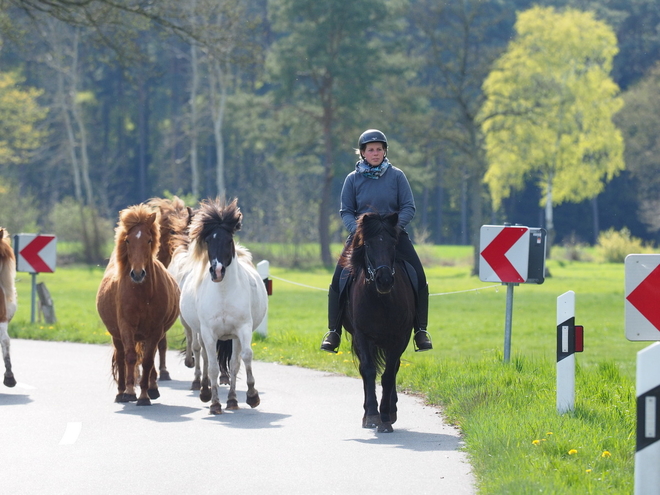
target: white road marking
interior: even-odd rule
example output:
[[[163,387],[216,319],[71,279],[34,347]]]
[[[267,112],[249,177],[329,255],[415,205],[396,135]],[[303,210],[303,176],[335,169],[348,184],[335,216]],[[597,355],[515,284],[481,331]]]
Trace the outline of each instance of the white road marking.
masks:
[[[82,422],[69,422],[63,435],[58,445],[70,445],[75,443],[81,431],[82,426]]]

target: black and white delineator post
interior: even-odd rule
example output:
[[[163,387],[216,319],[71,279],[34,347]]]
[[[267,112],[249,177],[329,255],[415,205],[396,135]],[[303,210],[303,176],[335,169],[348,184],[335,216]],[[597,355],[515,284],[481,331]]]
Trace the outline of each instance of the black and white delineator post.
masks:
[[[660,342],[657,342],[637,353],[636,391],[637,399],[637,425],[635,467],[635,482],[634,491],[635,495],[660,495],[660,372]]]
[[[575,394],[575,352],[583,352],[583,326],[575,326],[575,291],[568,291],[557,298],[557,411],[561,414],[574,410]]]
[[[263,260],[258,263],[256,267],[258,273],[262,279],[266,287],[267,293],[269,296],[272,295],[272,281],[269,277],[269,261]],[[257,332],[265,337],[267,336],[268,316],[267,311],[265,317],[255,331]]]

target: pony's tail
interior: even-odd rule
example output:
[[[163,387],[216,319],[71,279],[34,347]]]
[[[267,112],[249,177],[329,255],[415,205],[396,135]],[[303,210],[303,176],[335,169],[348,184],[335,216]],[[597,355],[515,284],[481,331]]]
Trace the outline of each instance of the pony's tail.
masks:
[[[230,359],[232,355],[233,342],[230,338],[229,340],[217,340],[216,347],[218,363],[220,368],[221,374],[229,374],[229,367]]]
[[[115,348],[113,353],[112,360],[112,375],[115,382],[118,382],[118,372],[117,357],[116,359],[117,353],[117,349]]]
[[[368,344],[368,352],[375,367],[377,375],[380,375],[384,370],[386,361],[385,350],[379,347],[373,342],[369,341]],[[354,337],[351,340],[352,355],[356,358],[359,365],[359,353],[356,346]]]

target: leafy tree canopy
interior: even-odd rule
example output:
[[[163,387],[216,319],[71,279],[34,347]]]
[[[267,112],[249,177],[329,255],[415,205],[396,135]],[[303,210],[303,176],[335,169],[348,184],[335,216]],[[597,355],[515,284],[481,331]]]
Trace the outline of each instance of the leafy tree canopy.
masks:
[[[487,100],[482,110],[483,128],[486,138],[486,149],[489,165],[485,180],[489,185],[495,209],[515,189],[521,189],[528,178],[535,178],[550,204],[559,204],[565,201],[575,202],[595,197],[603,190],[605,180],[609,180],[624,168],[622,136],[612,122],[612,117],[623,105],[617,86],[611,79],[612,60],[617,52],[616,37],[611,28],[588,13],[570,9],[560,13],[551,8],[536,7],[520,14],[514,30],[518,33],[483,84]]]

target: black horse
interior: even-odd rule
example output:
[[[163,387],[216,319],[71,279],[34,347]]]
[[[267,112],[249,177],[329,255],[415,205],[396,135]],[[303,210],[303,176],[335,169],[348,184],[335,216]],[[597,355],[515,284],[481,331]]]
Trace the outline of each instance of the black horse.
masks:
[[[359,370],[363,380],[364,392],[364,407],[363,428],[377,428],[378,432],[393,432],[392,424],[397,420],[397,407],[396,376],[400,366],[400,359],[410,340],[415,314],[415,294],[403,262],[396,259],[396,246],[400,232],[397,213],[384,216],[374,213],[368,213],[361,216],[351,244],[342,255],[341,264],[351,272],[351,281],[348,290],[346,306],[342,321],[343,325],[352,336],[353,351],[359,362]],[[381,373],[382,397],[379,409],[376,393],[376,377]]]

